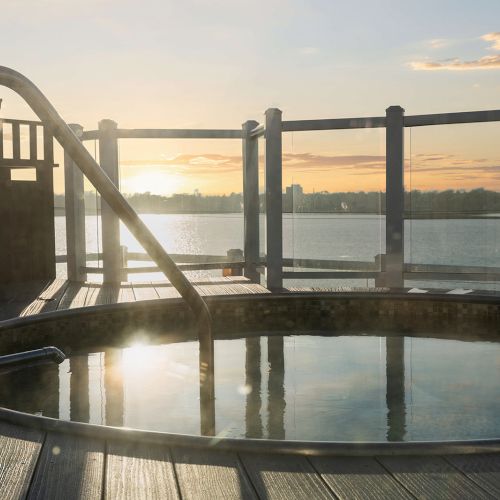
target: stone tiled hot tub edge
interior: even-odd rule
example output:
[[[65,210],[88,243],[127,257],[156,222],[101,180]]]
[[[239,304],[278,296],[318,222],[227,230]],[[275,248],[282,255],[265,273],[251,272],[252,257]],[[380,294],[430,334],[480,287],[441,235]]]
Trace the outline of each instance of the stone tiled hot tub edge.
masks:
[[[240,337],[252,333],[256,334],[306,332],[323,332],[330,335],[338,335],[361,331],[367,335],[377,335],[377,332],[424,336],[462,340],[474,339],[495,340],[499,339],[500,299],[490,296],[461,296],[432,294],[416,295],[390,293],[355,293],[308,292],[304,293],[260,294],[244,296],[206,297],[212,313],[216,338]],[[47,313],[0,322],[0,352],[4,353],[50,345],[54,345],[64,350],[88,348],[94,345],[118,345],[143,335],[152,336],[154,342],[196,340],[195,321],[182,299],[163,299],[139,302],[104,305]]]

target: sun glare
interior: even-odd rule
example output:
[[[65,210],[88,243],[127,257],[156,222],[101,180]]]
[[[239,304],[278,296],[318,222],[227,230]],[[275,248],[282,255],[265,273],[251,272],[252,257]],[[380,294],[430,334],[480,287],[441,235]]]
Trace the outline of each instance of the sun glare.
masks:
[[[138,374],[157,369],[158,359],[158,350],[153,346],[148,346],[141,342],[136,342],[130,347],[123,349],[123,367],[125,372]]]
[[[128,177],[122,178],[121,187],[124,192],[135,193],[143,193],[148,192],[161,195],[171,195],[184,189],[185,191],[185,180],[179,175],[170,173],[163,171],[149,171]]]

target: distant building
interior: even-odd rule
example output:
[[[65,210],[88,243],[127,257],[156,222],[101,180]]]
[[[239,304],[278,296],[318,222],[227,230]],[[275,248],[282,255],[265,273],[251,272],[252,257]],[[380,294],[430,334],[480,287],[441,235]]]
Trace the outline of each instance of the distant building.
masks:
[[[286,187],[283,203],[283,208],[284,212],[292,212],[297,211],[300,206],[302,205],[304,196],[303,187],[299,184],[292,184]]]
[[[303,189],[301,185],[299,184],[290,184],[292,185],[286,187],[286,196],[291,198],[293,199],[297,199],[302,197],[304,193],[303,194]]]

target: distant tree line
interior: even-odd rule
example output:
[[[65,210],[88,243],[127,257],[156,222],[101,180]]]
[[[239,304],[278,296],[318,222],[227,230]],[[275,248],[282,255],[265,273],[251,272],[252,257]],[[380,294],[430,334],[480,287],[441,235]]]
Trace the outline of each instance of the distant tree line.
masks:
[[[476,215],[496,212],[500,214],[500,193],[482,189],[469,190],[423,191],[415,190],[405,193],[405,209],[406,217],[446,217]],[[290,192],[283,194],[283,211],[287,213],[359,213],[376,214],[385,213],[385,192],[340,192],[332,193],[323,191],[319,192],[294,194]],[[235,213],[243,211],[243,197],[241,193],[232,193],[227,195],[176,194],[167,197],[146,192],[124,195],[132,207],[140,213]],[[93,213],[100,209],[100,198],[96,200],[95,193],[85,192],[86,213]],[[64,208],[64,195],[55,194],[55,207]],[[265,212],[265,195],[261,194],[260,199],[261,212]]]

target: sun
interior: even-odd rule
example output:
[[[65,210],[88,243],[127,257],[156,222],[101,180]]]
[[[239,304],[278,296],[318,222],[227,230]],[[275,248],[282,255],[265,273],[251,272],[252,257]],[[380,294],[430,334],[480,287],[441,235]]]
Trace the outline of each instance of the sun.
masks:
[[[121,191],[129,193],[143,193],[148,192],[160,195],[171,195],[180,191],[184,187],[185,181],[182,176],[160,170],[150,171],[145,172],[128,177],[123,177],[121,180]]]
[[[133,373],[135,376],[142,375],[152,372],[158,369],[158,366],[161,362],[161,354],[157,347],[145,344],[141,342],[137,342],[128,347],[123,349],[123,356],[122,360],[123,364],[123,368],[127,374]]]

